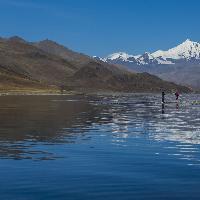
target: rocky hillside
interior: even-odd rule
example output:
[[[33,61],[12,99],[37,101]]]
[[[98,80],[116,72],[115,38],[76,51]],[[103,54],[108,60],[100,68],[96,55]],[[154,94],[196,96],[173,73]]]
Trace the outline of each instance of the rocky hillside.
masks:
[[[0,90],[7,90],[16,88],[21,89],[27,88],[31,90],[35,88],[47,88],[71,90],[108,90],[132,92],[137,91],[141,92],[144,91],[159,91],[163,89],[167,91],[178,90],[185,92],[190,92],[188,88],[164,81],[154,76],[144,73],[139,74],[133,73],[109,63],[97,60],[88,56],[74,52],[63,46],[49,40],[45,40],[40,42],[34,43],[28,42],[18,37],[7,38],[9,39],[1,38],[0,41]]]
[[[141,55],[130,55],[126,53],[122,52],[112,54],[104,58],[94,57],[98,60],[101,60],[109,63],[121,65],[125,66],[129,69],[138,72],[147,72],[158,76],[163,79],[168,81],[172,81],[176,83],[196,88],[200,88],[200,83],[199,79],[200,73],[200,43],[192,41],[188,39],[187,40],[175,47],[165,51],[161,50],[152,53],[146,52]]]

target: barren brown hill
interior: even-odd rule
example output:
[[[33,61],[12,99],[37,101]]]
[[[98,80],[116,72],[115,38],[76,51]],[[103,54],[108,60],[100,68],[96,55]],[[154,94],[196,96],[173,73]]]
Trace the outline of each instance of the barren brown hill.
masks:
[[[70,76],[77,70],[75,66],[66,60],[56,56],[47,53],[41,50],[27,42],[21,39],[16,37],[8,39],[0,39],[0,72],[2,75],[6,73],[6,75],[10,75],[22,78],[28,81],[28,80],[42,84],[55,85],[59,85],[63,84],[66,80],[68,76]]]
[[[79,67],[80,67],[87,63],[91,61],[92,58],[86,55],[79,53],[73,51],[64,46],[57,43],[48,39],[38,42],[34,43],[32,43],[33,45],[42,50],[46,52],[47,53],[58,56],[64,59],[73,63]]]
[[[108,90],[132,92],[136,91],[138,92],[159,91],[162,89],[169,91],[178,89],[184,92],[190,92],[188,88],[164,81],[154,76],[144,73],[141,74],[131,73],[122,68],[100,61],[96,61],[88,56],[74,52],[63,46],[49,40],[41,41],[43,42],[33,43],[28,42],[18,37],[14,37],[7,39],[0,38],[0,89],[2,90],[8,88],[29,88],[30,90],[36,88],[64,88],[67,90]]]
[[[90,88],[104,90],[106,89],[111,91],[132,92],[157,92],[163,90],[167,92],[172,92],[170,91],[178,90],[184,92],[189,92],[190,90],[186,87],[174,84],[174,83],[164,81],[157,77],[153,75],[151,75],[147,73],[131,73],[124,71],[120,73],[116,73],[116,71],[113,72],[113,71],[107,68],[107,66],[102,66],[100,63],[90,62],[75,73],[72,79],[77,81],[71,81],[71,84],[73,84],[74,88],[82,88],[83,90],[86,88]]]

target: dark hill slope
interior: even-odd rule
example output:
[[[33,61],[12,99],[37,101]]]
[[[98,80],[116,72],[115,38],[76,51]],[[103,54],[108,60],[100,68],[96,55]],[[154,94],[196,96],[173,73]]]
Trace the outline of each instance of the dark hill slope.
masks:
[[[155,76],[150,75],[146,73],[138,74],[129,72],[122,68],[101,61],[97,61],[85,55],[74,52],[52,41],[45,41],[37,43],[30,43],[18,37],[13,37],[9,39],[0,39],[0,84],[1,88],[6,88],[6,86],[14,86],[22,88],[29,87],[29,88],[40,87],[60,87],[72,90],[80,90],[78,89],[87,90],[108,90],[132,92],[136,91],[138,92],[159,91],[162,89],[169,91],[177,89],[184,92],[190,91],[188,88],[164,81],[163,81]]]
[[[36,43],[32,43],[33,45],[47,53],[50,54],[58,56],[70,62],[75,64],[78,67],[80,67],[87,63],[91,61],[92,58],[86,55],[79,53],[73,51],[53,41],[47,39]]]
[[[135,92],[154,92],[164,90],[167,92],[172,92],[170,91],[178,90],[184,92],[189,92],[188,88],[183,86],[177,85],[173,83],[161,80],[161,79],[153,75],[151,75],[147,73],[137,73],[139,74],[126,72],[122,73],[117,73],[110,70],[106,67],[98,63],[90,62],[75,73],[72,79],[71,84],[74,88],[82,88],[83,90],[87,88],[89,89],[112,90],[112,91]]]
[[[47,53],[28,43],[18,39],[11,38],[7,40],[1,39],[0,42],[0,71],[4,70],[17,76],[19,75],[26,78],[31,80],[49,84],[53,84],[57,85],[62,84],[66,81],[67,77],[72,75],[77,69],[74,65],[67,61],[57,56],[51,55]]]

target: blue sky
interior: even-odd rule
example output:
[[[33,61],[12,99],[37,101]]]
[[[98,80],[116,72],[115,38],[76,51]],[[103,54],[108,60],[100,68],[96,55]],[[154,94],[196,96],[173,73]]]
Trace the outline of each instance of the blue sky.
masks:
[[[74,50],[90,55],[104,56],[111,53],[121,51],[125,51],[131,54],[139,54],[145,51],[151,52],[160,49],[164,50],[174,46],[188,38],[195,41],[200,41],[200,28],[199,24],[200,14],[200,0],[107,0],[0,0],[0,37],[7,37],[17,35],[22,37],[27,40],[34,41],[42,40],[48,38],[56,41]]]

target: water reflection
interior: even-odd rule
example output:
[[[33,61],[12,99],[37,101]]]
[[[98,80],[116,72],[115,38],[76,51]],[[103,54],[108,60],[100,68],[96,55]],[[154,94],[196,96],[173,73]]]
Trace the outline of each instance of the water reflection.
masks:
[[[162,104],[162,114],[165,114],[165,109],[164,111],[165,107],[165,106],[166,105]]]
[[[63,97],[43,96],[42,97],[36,96],[6,96],[0,98],[0,157],[5,158],[9,157],[16,159],[55,159],[58,157],[47,150],[44,150],[44,145],[56,145],[61,144],[74,143],[77,137],[84,133],[87,127],[90,127],[92,123],[98,122],[101,119],[95,117],[99,115],[100,109],[91,105],[82,97],[74,97],[72,96],[68,98]],[[37,150],[39,146],[43,150]]]
[[[188,161],[188,165],[200,163],[199,153],[200,135],[200,106],[190,104],[195,99],[199,99],[198,95],[183,96],[182,101],[178,104],[174,103],[163,105],[160,102],[160,95],[145,95],[140,94],[136,95],[102,96],[89,96],[85,97],[81,96],[47,96],[40,97],[34,96],[18,97],[14,96],[0,97],[0,154],[1,158],[25,159],[43,160],[50,159],[56,159],[62,157],[55,149],[61,148],[61,145],[74,144],[81,142],[88,143],[92,140],[93,146],[98,144],[100,136],[105,138],[104,143],[110,142],[110,145],[116,145],[126,149],[129,145],[134,145],[136,141],[134,139],[139,138],[143,139],[143,145],[149,144],[148,141],[165,142],[165,146],[163,148],[168,150],[167,155]],[[172,102],[174,96],[168,96],[168,101]],[[153,152],[158,155],[161,152]],[[48,149],[51,145],[51,151]]]
[[[130,142],[127,142],[133,138],[139,137],[140,138],[144,137],[146,141],[151,140],[161,142],[166,141],[169,148],[173,147],[173,153],[169,152],[168,155],[172,155],[176,156],[180,159],[188,161],[187,165],[199,165],[200,163],[199,153],[200,135],[200,107],[192,105],[192,101],[199,98],[199,95],[187,96],[183,97],[180,103],[173,102],[173,96],[168,97],[169,104],[161,104],[159,100],[159,96],[149,96],[137,95],[139,96],[119,97],[117,103],[113,100],[117,97],[107,99],[106,103],[110,102],[112,109],[108,110],[107,114],[112,116],[112,122],[109,123],[110,127],[110,132],[114,133],[113,134],[112,143],[123,146],[127,146]]]
[[[199,153],[200,135],[200,125],[199,121],[200,117],[199,115],[200,107],[194,107],[186,101],[181,104],[176,103],[175,108],[173,104],[166,108],[166,115],[164,118],[160,118],[157,116],[156,120],[150,120],[148,123],[149,135],[151,139],[158,141],[167,141],[170,148],[171,147],[176,147],[174,151],[171,155],[174,155],[181,159],[188,160],[188,165],[200,165],[199,155],[196,153]],[[189,101],[193,101],[190,98]]]

